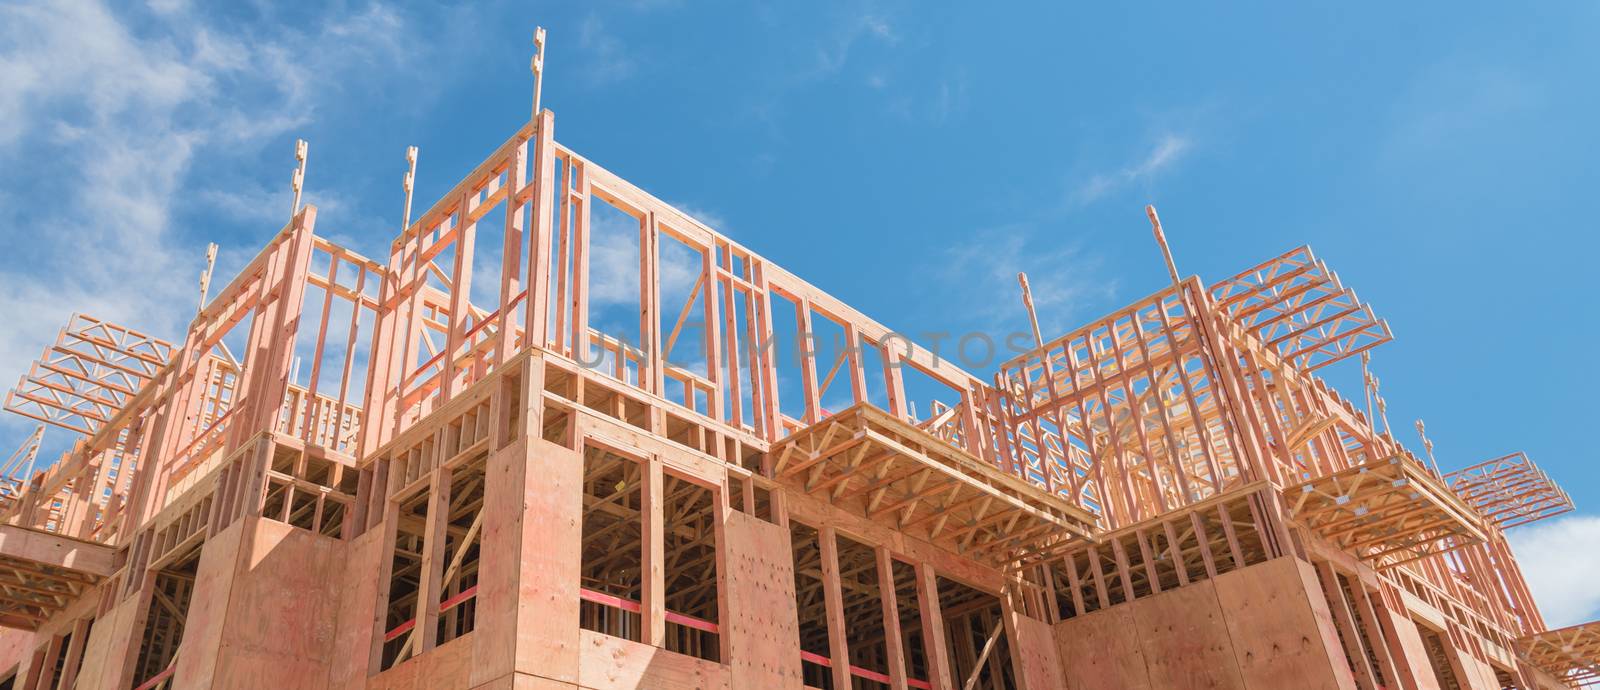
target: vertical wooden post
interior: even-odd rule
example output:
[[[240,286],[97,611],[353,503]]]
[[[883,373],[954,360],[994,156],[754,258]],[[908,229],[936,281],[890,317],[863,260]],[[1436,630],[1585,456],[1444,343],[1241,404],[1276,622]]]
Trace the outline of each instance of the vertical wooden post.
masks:
[[[450,311],[443,353],[439,390],[439,405],[443,405],[457,393],[461,387],[459,383],[460,375],[456,361],[457,353],[463,346],[463,339],[471,326],[470,303],[477,223],[470,218],[478,203],[475,194],[464,194],[458,202],[455,214],[455,243],[451,273]]]
[[[60,658],[62,651],[61,637],[56,635],[48,635],[46,639],[43,659],[39,669],[40,673],[36,687],[40,690],[54,690],[46,687],[52,676],[57,662]]]
[[[892,690],[907,690],[906,664],[893,566],[894,562],[886,546],[878,546],[875,551],[876,563],[884,623],[886,657]]]
[[[642,513],[643,563],[642,568],[643,592],[641,605],[642,631],[641,642],[653,646],[664,646],[666,631],[665,625],[664,524],[664,487],[663,464],[658,456],[652,455],[643,466],[644,478]]]
[[[946,638],[944,633],[945,625],[939,599],[936,574],[929,564],[920,562],[915,565],[924,650],[929,676],[928,680],[934,690],[954,690],[953,672]]]
[[[832,526],[823,526],[819,530],[822,576],[828,625],[833,688],[852,688],[849,649],[842,597],[842,586],[837,547],[837,534]]]
[[[803,392],[805,402],[804,423],[813,424],[822,419],[821,395],[817,364],[817,345],[809,300],[803,297],[794,300],[797,313],[796,325],[798,334],[797,351],[799,357]]]
[[[549,289],[550,262],[555,179],[554,167],[556,147],[553,136],[553,114],[547,110],[537,114],[531,166],[533,177],[532,219],[527,222],[532,231],[528,246],[524,332],[524,344],[544,347],[548,341]],[[587,344],[586,309],[581,319],[575,319],[575,328],[580,328],[580,339],[574,342],[576,352],[586,356],[588,351],[576,349],[576,345]],[[587,304],[587,277],[584,269],[580,291],[575,291],[573,298]],[[575,247],[587,247],[586,234]],[[587,203],[585,203],[583,228],[587,229]],[[587,268],[585,250],[583,267]]]
[[[437,642],[436,630],[440,612],[442,571],[448,558],[445,548],[451,501],[452,470],[437,466],[433,474],[428,502],[418,596],[415,633],[419,640],[413,647],[420,654],[432,650]],[[442,464],[443,454],[436,443],[437,462]]]
[[[641,220],[640,241],[641,319],[640,326],[640,349],[644,351],[644,357],[640,364],[639,376],[641,388],[660,396],[665,396],[664,383],[664,370],[665,356],[661,331],[660,248],[660,229],[655,212],[646,212]]]

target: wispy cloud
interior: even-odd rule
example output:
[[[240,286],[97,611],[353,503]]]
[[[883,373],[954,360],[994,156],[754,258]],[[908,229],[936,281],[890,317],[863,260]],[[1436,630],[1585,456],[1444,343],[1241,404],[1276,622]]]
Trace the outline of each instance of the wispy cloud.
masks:
[[[719,213],[709,208],[700,205],[678,201],[667,202],[675,208],[694,219],[716,231],[728,235],[729,229],[727,220]]]
[[[845,66],[854,47],[863,39],[873,40],[892,46],[900,41],[894,28],[886,17],[873,12],[861,12],[839,21],[834,31],[822,37],[816,46],[816,60],[813,77],[830,75],[839,71]]]
[[[640,298],[639,271],[640,267],[639,220],[605,204],[597,204],[591,215],[591,233],[588,251],[589,269],[589,296],[592,308],[599,311],[608,307],[627,306],[637,309]],[[663,242],[660,266],[660,288],[663,294],[686,293],[697,278],[698,256],[691,254],[682,243]]]
[[[1184,136],[1169,133],[1161,136],[1145,156],[1131,164],[1116,170],[1094,174],[1075,188],[1071,195],[1072,203],[1079,206],[1086,205],[1126,187],[1143,184],[1175,165],[1185,156],[1192,146],[1191,140]]]
[[[208,179],[191,179],[190,171],[199,155],[257,149],[263,141],[304,125],[318,106],[322,86],[373,60],[404,60],[396,48],[404,22],[397,14],[376,5],[322,18],[317,32],[232,33],[179,3],[164,3],[154,15],[90,0],[11,3],[0,12],[0,127],[0,157],[29,163],[0,171],[0,182],[14,199],[50,200],[0,207],[0,219],[17,251],[0,262],[0,320],[8,325],[0,337],[0,378],[18,374],[72,311],[81,311],[172,338],[178,337],[193,308],[203,246],[175,227],[178,212],[189,203],[255,202],[261,199],[228,200]],[[288,218],[288,200],[271,198],[278,221]],[[240,215],[257,212],[240,205]]]
[[[998,338],[1010,332],[1030,329],[1021,300],[1017,273],[1027,273],[1041,329],[1047,339],[1082,321],[1116,295],[1118,280],[1103,269],[1102,261],[1075,243],[1047,243],[1038,239],[1031,224],[1019,224],[980,231],[970,242],[947,248],[936,268],[946,293],[940,303],[954,309],[957,318]]]
[[[579,29],[579,47],[583,54],[583,75],[590,87],[602,86],[623,80],[635,72],[635,63],[622,41],[610,32],[598,15],[591,13],[582,22]]]
[[[1592,548],[1574,548],[1575,545],[1600,543],[1600,516],[1569,515],[1519,528],[1507,533],[1521,569],[1548,625],[1557,628],[1592,620],[1600,616],[1600,589],[1594,586],[1594,574],[1600,571],[1600,551]]]

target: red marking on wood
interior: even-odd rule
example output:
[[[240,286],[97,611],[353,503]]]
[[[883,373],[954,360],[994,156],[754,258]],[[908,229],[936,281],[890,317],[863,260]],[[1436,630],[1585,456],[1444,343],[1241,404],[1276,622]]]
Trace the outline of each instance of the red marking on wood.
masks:
[[[579,588],[580,599],[594,603],[635,613],[642,613],[642,605],[638,602],[583,588]],[[715,634],[720,633],[718,624],[668,610],[665,615],[666,621],[672,623],[696,629]]]

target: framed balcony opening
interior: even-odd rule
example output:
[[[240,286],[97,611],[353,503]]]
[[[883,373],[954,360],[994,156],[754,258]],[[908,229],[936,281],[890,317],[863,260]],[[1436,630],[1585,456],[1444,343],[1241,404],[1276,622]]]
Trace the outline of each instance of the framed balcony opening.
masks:
[[[791,519],[790,524],[794,565],[796,604],[802,666],[802,681],[806,686],[828,690],[834,689],[828,663],[831,645],[827,620],[826,601],[823,583],[822,559],[818,530]]]
[[[898,620],[900,635],[898,642],[901,646],[905,666],[908,688],[931,688],[922,617],[922,604],[917,584],[916,567],[899,559],[889,559],[893,585],[895,609]]]
[[[1003,624],[1002,605],[998,597],[941,576],[937,581],[940,606],[944,620],[952,669],[958,686],[1002,690],[1014,690],[1018,688],[1011,662],[1011,655]]]
[[[407,498],[399,500],[395,509],[399,512],[393,545],[391,567],[384,615],[385,619],[380,670],[385,670],[414,655],[417,650],[416,629],[418,606],[418,596],[422,581],[430,492],[426,485]]]
[[[891,640],[888,635],[876,552],[873,548],[843,537],[837,538],[841,600],[843,604],[844,635],[848,644],[850,668],[853,686],[856,690],[878,690],[890,687],[889,644],[900,644],[900,640]]]
[[[1456,674],[1454,665],[1449,658],[1449,646],[1442,634],[1425,624],[1416,621],[1417,628],[1421,637],[1428,661],[1437,682],[1437,686],[1443,690],[1461,690],[1463,686]]]
[[[265,480],[266,492],[262,513],[264,517],[333,538],[343,538],[345,523],[355,502],[360,473],[354,468],[334,460],[318,457],[284,446],[277,446]]]
[[[61,634],[48,636],[44,644],[40,645],[33,654],[29,674],[24,678],[22,687],[46,690],[75,687],[77,676],[82,667],[84,647],[94,618],[87,618],[76,621]],[[0,683],[0,689],[13,687],[15,668],[12,677]]]
[[[1490,665],[1495,674],[1496,684],[1503,690],[1517,690],[1520,686],[1516,676],[1515,672],[1502,667],[1491,661]]]
[[[434,637],[441,645],[475,630],[481,538],[484,518],[485,455],[452,472],[449,513],[446,519],[444,551],[445,557],[440,574],[440,597],[438,622]]]
[[[584,452],[582,551],[580,570],[580,626],[585,629],[638,642],[642,641],[640,607],[643,591],[643,559],[642,490],[644,465],[636,460],[589,445]]]
[[[59,687],[62,678],[66,671],[67,663],[67,652],[71,647],[73,642],[70,630],[65,636],[52,636],[50,643],[51,649],[47,658],[52,658],[53,662],[47,670],[46,682],[37,687],[43,689],[53,689]]]
[[[716,494],[714,490],[665,472],[663,480],[663,555],[665,622],[665,648],[671,651],[713,661],[721,661],[720,638],[720,612]]]
[[[166,565],[150,571],[148,575],[153,580],[144,629],[140,639],[138,656],[134,666],[134,688],[171,676],[177,652],[184,635],[186,619],[193,591],[200,558],[199,543],[192,549],[174,558]]]

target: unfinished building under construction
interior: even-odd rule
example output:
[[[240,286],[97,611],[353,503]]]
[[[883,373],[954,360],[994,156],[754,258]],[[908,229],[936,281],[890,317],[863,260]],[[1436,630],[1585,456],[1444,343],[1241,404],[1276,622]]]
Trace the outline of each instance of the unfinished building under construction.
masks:
[[[292,220],[170,340],[76,315],[6,399],[6,408],[81,437],[46,467],[36,431],[3,467],[0,496],[0,689],[189,688],[872,688],[958,690],[1145,688],[1537,689],[1587,686],[1600,668],[1600,623],[1548,631],[1508,546],[1504,530],[1571,509],[1569,498],[1520,452],[1446,473],[1392,437],[1374,377],[1349,401],[1315,375],[1324,365],[1361,366],[1390,328],[1304,246],[1212,283],[1171,270],[1171,285],[1065,335],[1042,334],[990,375],[971,374],[560,144],[536,91],[533,117],[414,220],[408,160],[404,225],[381,261],[330,242],[315,207],[299,205],[305,147]],[[597,247],[634,251],[628,261],[595,260]]]

